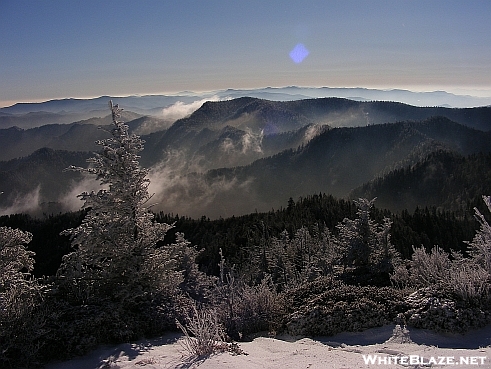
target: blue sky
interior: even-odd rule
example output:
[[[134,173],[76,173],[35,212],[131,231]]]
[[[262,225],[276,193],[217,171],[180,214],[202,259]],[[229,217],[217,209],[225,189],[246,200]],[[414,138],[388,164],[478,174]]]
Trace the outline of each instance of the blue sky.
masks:
[[[453,92],[466,92],[476,89],[475,94],[491,95],[491,1],[388,0],[360,1],[350,0],[280,1],[182,0],[98,1],[52,0],[48,1],[0,0],[0,107],[23,101],[40,101],[54,98],[116,95],[170,93],[187,90],[198,91],[231,88],[279,87],[291,85],[308,86],[396,88],[430,91],[442,89]],[[292,50],[300,44],[308,54],[300,63],[289,58]]]

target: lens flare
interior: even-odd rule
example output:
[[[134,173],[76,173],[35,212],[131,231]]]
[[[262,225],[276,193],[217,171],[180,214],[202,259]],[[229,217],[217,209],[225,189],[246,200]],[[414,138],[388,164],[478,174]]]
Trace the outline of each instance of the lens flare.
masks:
[[[299,43],[293,48],[289,54],[290,58],[297,64],[301,63],[309,54],[309,51],[307,50],[303,44]]]

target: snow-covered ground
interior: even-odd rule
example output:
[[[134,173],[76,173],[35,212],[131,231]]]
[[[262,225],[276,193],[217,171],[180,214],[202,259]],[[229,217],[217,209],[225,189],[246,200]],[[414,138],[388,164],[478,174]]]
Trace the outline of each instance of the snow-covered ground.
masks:
[[[183,337],[177,334],[167,335],[158,339],[101,348],[84,357],[65,362],[48,365],[46,369],[146,368],[205,369],[250,369],[276,368],[280,369],[307,368],[313,369],[396,368],[421,368],[428,367],[437,368],[452,367],[461,369],[466,368],[491,368],[491,325],[471,332],[464,335],[453,334],[443,335],[424,330],[410,329],[409,336],[412,342],[400,343],[408,340],[406,335],[393,335],[394,326],[387,326],[354,333],[343,333],[332,337],[298,338],[283,336],[274,338],[266,337],[258,337],[251,342],[240,343],[240,347],[247,355],[233,355],[229,353],[222,353],[203,359],[192,358],[183,348],[181,341]]]

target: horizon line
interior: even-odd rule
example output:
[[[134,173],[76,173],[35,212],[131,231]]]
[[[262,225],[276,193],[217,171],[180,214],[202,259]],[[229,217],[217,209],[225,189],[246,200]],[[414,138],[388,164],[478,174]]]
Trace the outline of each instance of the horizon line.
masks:
[[[445,93],[461,97],[469,97],[479,99],[491,98],[491,88],[487,89],[479,88],[457,88],[445,89],[441,86],[427,89],[414,88],[418,86],[409,86],[405,88],[397,87],[364,87],[360,86],[352,87],[310,86],[287,85],[285,86],[271,86],[244,88],[237,88],[231,87],[219,89],[203,90],[189,90],[139,93],[107,94],[86,96],[88,95],[64,97],[58,97],[35,99],[28,101],[22,101],[10,100],[0,101],[0,109],[9,108],[19,104],[40,104],[52,101],[73,100],[92,100],[105,97],[116,98],[138,97],[159,96],[185,96],[190,94],[203,95],[229,91],[250,91],[270,89],[276,90],[291,88],[321,90],[319,89],[346,90],[354,90],[359,89],[373,91],[389,92],[394,91],[400,91],[416,93]],[[479,93],[485,93],[485,96]]]

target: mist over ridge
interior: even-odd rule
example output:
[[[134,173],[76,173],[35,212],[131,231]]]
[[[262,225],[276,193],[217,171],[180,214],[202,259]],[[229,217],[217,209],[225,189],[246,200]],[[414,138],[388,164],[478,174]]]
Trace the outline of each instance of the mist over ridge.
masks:
[[[246,96],[234,97],[236,90],[227,90],[220,94],[176,100],[166,107],[155,107],[165,101],[158,96],[118,98],[117,102],[125,109],[123,117],[132,132],[141,135],[146,142],[141,159],[141,164],[149,169],[150,189],[154,194],[155,210],[195,217],[205,215],[211,218],[239,215],[256,211],[266,211],[284,206],[288,199],[323,192],[347,198],[356,188],[406,166],[415,165],[432,153],[441,150],[466,155],[489,152],[488,145],[491,126],[491,106],[469,108],[419,107],[398,102],[353,100],[342,98],[295,98],[312,91],[295,87],[283,89],[248,90],[261,96],[274,95],[277,100]],[[15,210],[41,212],[76,210],[80,205],[77,200],[69,201],[84,185],[97,190],[97,183],[72,173],[70,178],[60,173],[76,159],[80,166],[97,148],[94,141],[107,137],[107,132],[97,127],[107,125],[108,115],[70,123],[35,126],[37,122],[31,122],[32,128],[11,127],[0,130],[0,143],[4,149],[0,158],[0,171],[5,174],[0,181],[0,187],[5,193],[0,200],[1,213],[6,214]],[[0,119],[7,116],[11,122],[17,118],[26,121],[26,112],[6,113],[2,112]],[[61,103],[65,112],[81,101],[69,99]],[[54,102],[49,102],[50,114],[57,114]],[[138,113],[132,110],[137,102],[143,102]],[[141,114],[145,110],[158,113],[152,115]]]

